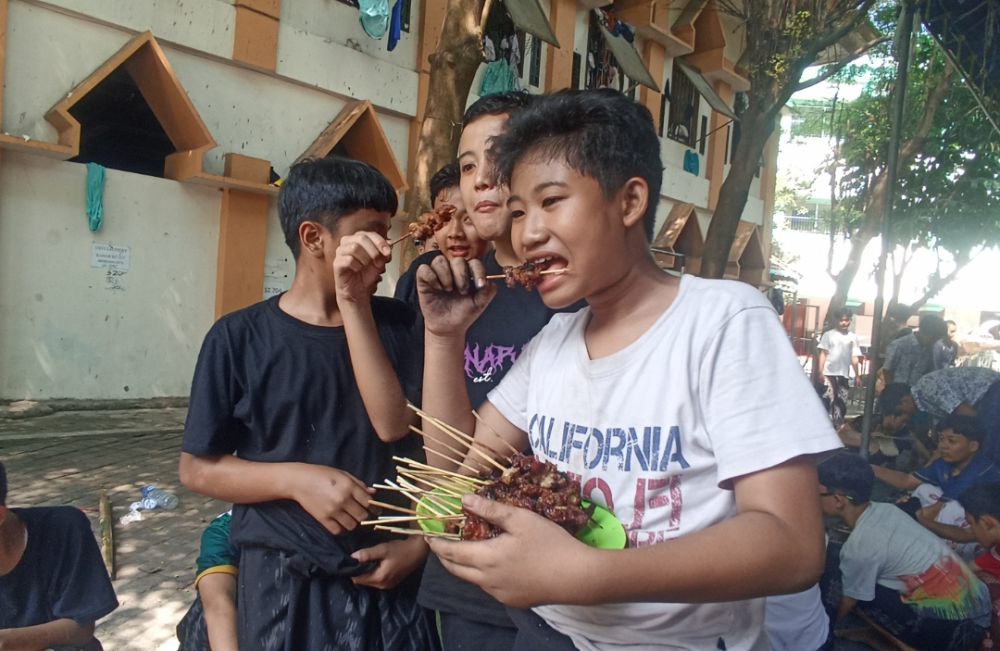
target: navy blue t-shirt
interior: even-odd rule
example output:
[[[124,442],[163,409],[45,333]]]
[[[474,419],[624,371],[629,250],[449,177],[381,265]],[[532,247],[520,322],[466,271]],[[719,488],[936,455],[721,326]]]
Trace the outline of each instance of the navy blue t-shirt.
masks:
[[[344,327],[319,327],[299,320],[279,309],[278,296],[222,317],[206,335],[195,371],[182,447],[183,451],[198,456],[235,455],[254,462],[300,462],[332,467],[349,473],[369,486],[393,475],[392,454],[411,455],[416,436],[394,444],[381,443],[372,427],[354,377]],[[333,537],[295,502],[279,501],[248,505],[234,505],[231,539],[238,545],[257,545],[301,553],[311,566],[318,564],[326,574],[356,573],[357,563],[348,554],[387,538],[367,527]],[[390,298],[373,297],[372,310],[382,344],[408,398],[418,402],[421,371],[413,336],[413,313],[407,306]]]
[[[16,508],[10,509],[26,526],[28,537],[24,554],[13,570],[0,578],[0,629],[40,625],[60,619],[71,619],[82,625],[88,625],[107,615],[117,608],[118,602],[89,523],[85,515],[75,507],[52,507]]]
[[[555,313],[562,311],[575,311],[584,306],[582,302],[566,310],[553,310],[545,305],[537,291],[528,291],[518,285],[510,289],[501,281],[497,294],[466,334],[464,361],[466,385],[471,405],[478,408],[510,369],[524,347],[548,322]],[[514,627],[504,606],[473,584],[461,580],[448,573],[434,554],[430,554],[425,567],[418,600],[424,607],[459,615],[468,619],[497,626]],[[430,252],[419,256],[397,285],[396,296],[419,309],[415,283],[415,270],[421,264],[428,263],[441,252]],[[503,274],[503,267],[497,262],[495,251],[489,251],[482,259],[487,275]]]

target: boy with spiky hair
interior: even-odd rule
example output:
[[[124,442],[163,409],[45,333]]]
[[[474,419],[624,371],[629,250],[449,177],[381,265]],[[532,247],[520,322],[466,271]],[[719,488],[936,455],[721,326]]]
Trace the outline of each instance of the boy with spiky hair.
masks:
[[[0,649],[81,649],[87,651],[100,651],[101,645],[94,636],[95,622],[117,608],[118,603],[87,518],[77,509],[69,506],[22,508],[7,508],[6,501],[8,488],[5,467],[0,462]]]
[[[493,141],[500,181],[508,183],[515,255],[554,273],[543,277],[537,289],[547,306],[557,309],[585,299],[590,306],[574,314],[557,315],[526,347],[510,372],[482,405],[479,424],[459,396],[465,330],[497,293],[480,264],[437,259],[417,272],[425,325],[424,408],[495,448],[496,435],[578,477],[585,497],[611,510],[625,526],[630,546],[624,550],[591,549],[538,514],[470,496],[463,506],[504,530],[497,538],[477,543],[430,541],[448,571],[481,587],[511,607],[535,606],[535,622],[521,624],[515,649],[721,648],[746,650],[762,648],[763,596],[801,590],[816,582],[823,565],[823,528],[818,505],[800,499],[815,488],[815,471],[810,455],[840,446],[821,405],[801,370],[769,303],[751,286],[737,282],[672,276],[661,271],[648,252],[662,178],[659,144],[648,110],[614,91],[566,91],[538,99],[509,119],[506,132]]]
[[[278,296],[222,317],[206,336],[195,371],[180,463],[180,479],[190,489],[234,504],[230,540],[241,548],[237,594],[239,647],[245,649],[308,651],[334,647],[406,651],[436,646],[433,624],[415,601],[415,572],[427,554],[421,539],[391,539],[357,525],[368,517],[369,486],[391,474],[393,443],[407,434],[410,418],[405,395],[415,396],[419,362],[413,350],[412,312],[398,301],[372,296],[392,252],[385,238],[397,206],[396,192],[382,174],[365,163],[335,157],[299,162],[291,168],[277,201],[285,239],[297,262],[292,288]]]

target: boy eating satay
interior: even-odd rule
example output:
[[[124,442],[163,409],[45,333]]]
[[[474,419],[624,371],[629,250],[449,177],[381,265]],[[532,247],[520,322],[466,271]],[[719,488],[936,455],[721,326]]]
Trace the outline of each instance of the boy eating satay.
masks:
[[[418,289],[425,321],[424,409],[496,449],[496,435],[579,477],[584,497],[612,510],[628,531],[629,549],[612,551],[590,548],[538,514],[467,495],[464,508],[497,525],[505,533],[484,542],[429,541],[450,572],[481,587],[510,607],[535,606],[538,622],[520,622],[516,649],[761,649],[764,595],[799,591],[816,582],[823,565],[823,531],[812,454],[839,447],[839,441],[795,357],[770,304],[750,284],[665,275],[647,252],[663,177],[658,142],[648,110],[614,91],[565,91],[542,99],[512,116],[493,148],[500,181],[509,183],[513,241],[517,257],[561,274],[542,275],[537,288],[547,306],[557,309],[585,298],[590,306],[574,314],[557,315],[525,348],[514,367],[478,410],[483,422],[476,422],[462,391],[464,332],[497,291],[477,261],[436,259],[418,271]]]

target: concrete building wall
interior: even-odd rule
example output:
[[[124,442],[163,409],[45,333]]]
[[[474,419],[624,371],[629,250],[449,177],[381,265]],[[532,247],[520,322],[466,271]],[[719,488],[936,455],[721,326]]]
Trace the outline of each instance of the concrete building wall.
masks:
[[[86,211],[86,167],[80,164],[54,161],[36,156],[5,152],[0,171],[0,369],[0,398],[138,398],[186,395],[201,339],[212,323],[220,196],[217,190],[184,185],[153,177],[107,170],[104,198],[104,224],[98,233],[90,233]],[[93,258],[106,245],[127,248],[128,261],[108,263],[107,258]]]

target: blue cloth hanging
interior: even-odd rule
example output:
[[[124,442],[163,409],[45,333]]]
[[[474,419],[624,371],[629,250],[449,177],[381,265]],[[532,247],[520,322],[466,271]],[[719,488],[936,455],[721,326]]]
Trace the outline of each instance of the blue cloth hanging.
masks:
[[[359,19],[365,33],[371,38],[377,40],[381,39],[386,33],[389,23],[389,16],[390,12],[389,7],[388,0],[358,0],[359,10]]]
[[[101,228],[103,221],[103,196],[105,180],[105,167],[95,163],[87,163],[86,198],[86,210],[90,232],[97,232]]]
[[[396,0],[392,9],[389,30],[387,50],[393,51],[401,37],[402,11],[403,0]]]
[[[699,173],[699,169],[700,163],[698,154],[693,150],[686,150],[683,159],[683,168],[684,170],[697,176]]]

